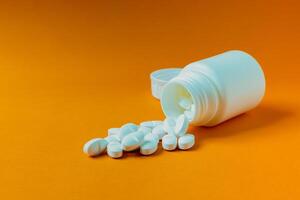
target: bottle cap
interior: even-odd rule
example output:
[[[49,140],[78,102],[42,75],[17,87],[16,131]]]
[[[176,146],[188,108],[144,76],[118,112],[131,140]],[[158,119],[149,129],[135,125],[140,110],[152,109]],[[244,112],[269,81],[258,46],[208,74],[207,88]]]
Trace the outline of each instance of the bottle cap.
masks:
[[[151,82],[151,88],[152,94],[155,98],[160,99],[162,90],[164,85],[174,78],[180,73],[182,69],[180,68],[164,68],[166,69],[161,69],[153,72],[150,74]]]

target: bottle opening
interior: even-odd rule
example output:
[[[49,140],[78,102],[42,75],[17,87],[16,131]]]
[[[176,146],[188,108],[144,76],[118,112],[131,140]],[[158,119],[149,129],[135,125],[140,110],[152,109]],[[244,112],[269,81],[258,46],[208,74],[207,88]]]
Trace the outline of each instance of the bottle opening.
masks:
[[[162,107],[164,114],[168,117],[177,117],[180,115],[185,114],[187,118],[191,121],[194,119],[195,113],[195,101],[193,97],[186,87],[185,88],[182,84],[175,81],[168,83],[164,88],[162,93],[161,102]]]

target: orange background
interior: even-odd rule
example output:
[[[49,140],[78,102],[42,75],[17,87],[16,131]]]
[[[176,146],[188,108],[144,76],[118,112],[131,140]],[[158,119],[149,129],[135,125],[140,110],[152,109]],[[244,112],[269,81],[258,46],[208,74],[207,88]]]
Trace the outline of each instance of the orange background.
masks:
[[[296,1],[237,1],[152,1],[0,1],[0,107],[1,133],[0,170],[0,199],[141,199],[145,200],[160,199],[246,200],[251,199],[300,199],[300,102],[299,78],[300,68],[300,4]],[[150,95],[149,75],[153,70],[165,67],[176,67],[223,52],[232,49],[240,49],[252,54],[262,64],[267,80],[267,93],[261,105],[253,111],[213,128],[191,128],[198,138],[194,150],[169,152],[160,150],[153,156],[145,157],[129,152],[123,159],[115,160],[105,155],[91,159],[82,153],[82,145],[92,137],[105,137],[107,128],[119,126],[127,122],[139,122],[145,120],[164,119],[159,102]]]

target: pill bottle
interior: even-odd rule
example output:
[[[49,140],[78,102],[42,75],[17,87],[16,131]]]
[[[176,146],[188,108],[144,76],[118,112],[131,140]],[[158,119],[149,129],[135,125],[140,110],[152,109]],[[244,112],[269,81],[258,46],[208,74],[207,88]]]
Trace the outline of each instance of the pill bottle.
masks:
[[[189,119],[191,124],[199,126],[213,126],[236,116],[256,107],[263,98],[265,91],[265,81],[264,74],[258,62],[250,55],[242,51],[236,50],[232,50],[209,58],[194,62],[188,65],[181,70],[178,76],[169,81],[164,87],[161,94],[161,104],[164,114],[168,117],[177,117],[186,111],[179,105],[179,101],[183,98],[190,98],[194,109]]]

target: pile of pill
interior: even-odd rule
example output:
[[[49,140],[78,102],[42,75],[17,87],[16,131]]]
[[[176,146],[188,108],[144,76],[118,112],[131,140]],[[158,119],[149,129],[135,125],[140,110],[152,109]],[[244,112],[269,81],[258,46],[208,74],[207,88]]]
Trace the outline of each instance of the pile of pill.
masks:
[[[108,136],[104,138],[96,138],[89,141],[83,146],[83,152],[90,156],[98,156],[106,150],[108,156],[115,158],[119,158],[123,156],[123,151],[130,151],[139,150],[142,155],[151,155],[157,151],[159,142],[161,141],[163,149],[170,151],[175,150],[177,147],[182,150],[186,150],[192,148],[195,143],[195,138],[193,134],[187,133],[189,122],[195,111],[194,106],[191,100],[187,98],[184,98],[179,101],[179,106],[184,110],[182,115],[175,118],[168,117],[163,121],[146,121],[137,125],[133,123],[128,123],[118,128],[112,128],[108,129]]]

